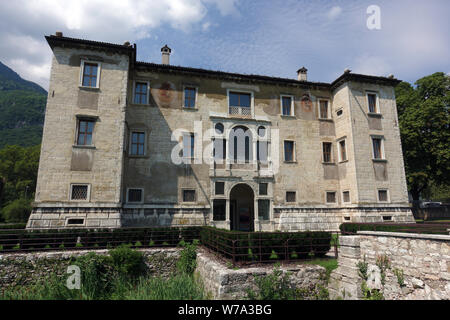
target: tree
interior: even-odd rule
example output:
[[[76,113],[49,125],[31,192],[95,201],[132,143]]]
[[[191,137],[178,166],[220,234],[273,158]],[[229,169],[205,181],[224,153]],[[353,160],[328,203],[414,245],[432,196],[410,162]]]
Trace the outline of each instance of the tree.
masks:
[[[419,200],[420,195],[432,185],[441,185],[445,187],[449,185],[450,159],[450,115],[449,111],[450,103],[450,77],[442,72],[438,72],[415,81],[415,88],[405,81],[401,83],[395,88],[399,117],[399,121],[408,187],[414,201]]]

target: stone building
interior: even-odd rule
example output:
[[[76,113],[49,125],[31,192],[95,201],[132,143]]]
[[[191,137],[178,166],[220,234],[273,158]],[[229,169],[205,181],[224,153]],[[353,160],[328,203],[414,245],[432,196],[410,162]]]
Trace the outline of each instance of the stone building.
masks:
[[[28,223],[28,228],[95,227],[208,225],[237,230],[337,230],[341,222],[414,221],[409,208],[394,90],[399,81],[392,76],[380,77],[357,74],[347,70],[332,83],[312,82],[307,80],[307,68],[300,68],[296,79],[230,73],[169,65],[171,50],[168,46],[162,47],[162,64],[136,61],[136,46],[126,43],[122,45],[69,38],[59,33],[45,37],[53,52],[53,57],[34,209]]]

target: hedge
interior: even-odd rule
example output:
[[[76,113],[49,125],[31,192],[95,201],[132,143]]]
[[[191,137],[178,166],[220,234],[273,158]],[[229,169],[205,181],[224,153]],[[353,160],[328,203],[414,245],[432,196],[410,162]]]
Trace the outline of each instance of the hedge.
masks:
[[[448,229],[450,228],[450,224],[445,223],[439,224],[436,223],[432,224],[409,224],[387,223],[344,223],[340,225],[340,229],[341,233],[345,234],[346,233],[355,234],[359,231],[372,231],[395,232],[414,233],[437,234],[448,234],[447,228]]]

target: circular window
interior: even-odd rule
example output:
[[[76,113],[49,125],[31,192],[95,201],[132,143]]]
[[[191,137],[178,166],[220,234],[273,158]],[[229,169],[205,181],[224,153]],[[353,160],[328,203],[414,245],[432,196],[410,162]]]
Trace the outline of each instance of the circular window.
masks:
[[[224,127],[222,123],[217,123],[215,126],[215,130],[217,134],[223,134],[224,130]]]
[[[259,128],[258,126],[258,136],[263,137],[265,136],[266,128],[264,126],[260,126]]]

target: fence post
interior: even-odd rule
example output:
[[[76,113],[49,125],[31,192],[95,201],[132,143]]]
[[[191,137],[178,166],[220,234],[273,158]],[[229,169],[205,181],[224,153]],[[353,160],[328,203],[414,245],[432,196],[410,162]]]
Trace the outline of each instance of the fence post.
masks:
[[[261,240],[261,232],[259,232],[259,259],[261,263],[262,260],[262,255]]]
[[[237,240],[233,239],[232,242],[232,263],[234,268],[236,262],[235,257],[235,241]]]

